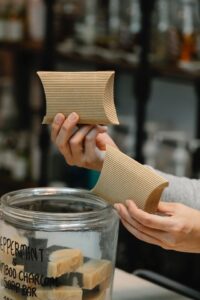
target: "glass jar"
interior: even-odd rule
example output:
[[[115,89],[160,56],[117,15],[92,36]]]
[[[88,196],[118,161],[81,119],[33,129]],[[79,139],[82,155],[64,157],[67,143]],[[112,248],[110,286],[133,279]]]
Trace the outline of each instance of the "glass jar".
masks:
[[[1,281],[0,290],[1,299],[10,300],[46,300],[51,299],[56,300],[81,299],[86,300],[93,299],[112,300],[112,285],[116,254],[119,221],[117,214],[112,206],[90,192],[85,190],[62,188],[35,188],[15,191],[3,195],[1,200],[0,241],[0,256],[1,266],[0,271]]]

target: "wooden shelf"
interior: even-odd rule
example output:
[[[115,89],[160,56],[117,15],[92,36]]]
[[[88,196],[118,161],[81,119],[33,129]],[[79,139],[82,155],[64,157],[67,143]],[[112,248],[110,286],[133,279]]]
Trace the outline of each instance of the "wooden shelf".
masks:
[[[132,72],[136,71],[138,65],[136,63],[124,61],[121,59],[106,59],[102,57],[95,55],[83,55],[73,52],[63,53],[57,50],[56,55],[58,60],[71,62],[73,63],[92,64],[96,65],[100,68],[106,68],[118,69]],[[200,80],[200,71],[189,71],[171,64],[149,64],[152,71],[152,77],[160,78],[190,83],[195,81]]]
[[[153,72],[153,76],[162,78],[171,79],[169,80],[183,81],[184,83],[188,82],[189,83],[200,80],[200,70],[198,71],[192,71],[186,70],[175,65],[165,65],[159,64],[161,65],[155,64],[152,66]]]
[[[61,61],[67,61],[75,63],[79,63],[87,65],[88,63],[89,65],[93,64],[103,69],[106,68],[110,68],[118,70],[118,69],[130,72],[134,72],[137,68],[137,63],[131,62],[126,61],[122,59],[112,58],[105,58],[98,55],[91,54],[83,55],[79,53],[73,52],[66,52],[66,53],[56,50],[56,58]],[[150,64],[152,72],[152,76],[155,77],[172,80],[188,82],[189,83],[195,81],[200,80],[200,71],[190,71],[180,68],[175,65],[159,64]],[[36,53],[40,53],[43,49],[43,42],[24,41],[22,42],[0,42],[0,50],[16,51],[20,51],[22,50]]]
[[[43,43],[41,42],[37,42],[26,40],[28,41],[16,42],[0,42],[0,50],[17,51],[25,50],[26,51],[35,52],[37,53],[42,51],[43,49]]]
[[[97,65],[99,69],[100,68],[108,68],[124,70],[132,72],[137,69],[137,64],[135,63],[123,61],[122,59],[114,59],[116,58],[110,59],[104,58],[98,55],[82,55],[78,53],[74,52],[63,53],[57,50],[56,55],[57,59],[63,61],[68,61],[73,63],[92,64]]]

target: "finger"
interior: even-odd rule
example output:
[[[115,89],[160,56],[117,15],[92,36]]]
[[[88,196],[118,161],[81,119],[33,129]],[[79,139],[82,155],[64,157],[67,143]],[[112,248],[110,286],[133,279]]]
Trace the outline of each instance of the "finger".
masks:
[[[173,228],[174,223],[171,217],[165,216],[161,216],[153,214],[150,214],[138,208],[135,203],[131,200],[127,200],[126,203],[129,213],[133,218],[143,225],[147,227],[153,228],[169,232],[171,228]]]
[[[164,248],[164,244],[159,240],[150,236],[149,236],[146,234],[142,232],[141,232],[135,228],[131,226],[128,222],[125,221],[127,220],[121,219],[122,224],[124,225],[127,230],[137,238],[138,238],[138,239],[151,244],[160,246]]]
[[[71,150],[69,146],[69,140],[73,134],[79,119],[79,116],[75,113],[71,113],[68,117],[64,122],[57,136],[56,141],[58,148],[65,158],[69,164],[72,164],[72,155]]]
[[[81,160],[81,156],[83,155],[84,149],[84,144],[85,138],[89,132],[90,132],[93,127],[92,125],[86,125],[81,127],[80,128],[71,138],[70,137],[69,143],[72,156],[73,160],[78,162],[79,161]]]
[[[152,229],[143,225],[142,224],[138,222],[130,216],[129,212],[125,206],[121,204],[118,204],[118,208],[117,209],[119,212],[120,217],[128,223],[129,223],[129,225],[143,233],[147,234],[148,235],[161,241],[163,241],[165,240],[166,232],[165,232],[161,230],[156,229]]]
[[[151,244],[157,245],[167,250],[181,250],[182,252],[182,247],[176,244],[176,242],[173,236],[170,235],[165,233],[158,233],[156,229],[151,231],[149,230],[143,231],[138,229],[138,228],[131,225],[125,220],[123,219],[121,219],[122,224],[126,227],[126,229],[136,237],[141,240]]]
[[[157,211],[167,215],[172,215],[174,213],[175,205],[176,205],[175,203],[165,202],[160,202],[158,205]]]
[[[51,126],[51,138],[52,142],[54,142],[55,143],[57,136],[61,128],[61,127],[65,120],[65,116],[63,114],[59,113],[58,113],[55,117]]]
[[[101,125],[97,125],[96,127],[99,133],[103,133],[102,134],[107,132],[108,128],[107,126]]]
[[[111,138],[107,133],[101,133],[103,134],[99,134],[96,139],[96,144],[99,149],[104,151],[106,150],[106,146],[107,144],[112,146],[116,148],[117,148],[116,144],[114,142]]]
[[[133,224],[134,220],[130,215],[126,207],[125,206],[125,205],[118,203],[119,204],[115,204],[114,206],[116,209],[120,217],[125,220],[130,224]]]
[[[85,140],[85,152],[90,159],[91,161],[94,157],[95,159],[96,139],[97,135],[98,137],[99,132],[99,128],[96,127],[92,129],[86,137]]]
[[[129,225],[129,231],[131,230],[132,232],[136,230],[137,231],[141,234],[143,234],[157,241],[159,241],[160,245],[161,246],[165,249],[173,249],[177,248],[176,239],[172,233],[167,232],[160,230],[147,227],[139,223],[130,216],[128,211],[126,207],[122,204],[118,204],[117,206],[117,210],[119,211],[120,218]]]

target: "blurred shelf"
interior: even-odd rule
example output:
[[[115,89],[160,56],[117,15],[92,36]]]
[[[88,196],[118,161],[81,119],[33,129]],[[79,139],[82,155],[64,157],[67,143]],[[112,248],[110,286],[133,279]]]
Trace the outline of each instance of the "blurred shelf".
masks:
[[[200,80],[200,69],[198,70],[186,70],[175,65],[169,64],[170,65],[155,64],[152,66],[153,72],[153,76],[167,79],[172,80],[181,81],[185,83],[189,82],[190,83],[194,83],[192,82],[196,81]]]
[[[96,65],[100,68],[108,68],[119,69],[128,71],[132,72],[136,70],[137,66],[137,63],[129,62],[126,61],[122,59],[118,59],[114,57],[114,55],[109,58],[105,58],[102,56],[94,54],[82,54],[74,52],[65,52],[65,53],[58,50],[57,49],[56,55],[57,59],[63,61],[68,61],[73,63],[92,64]]]
[[[72,62],[73,63],[79,63],[87,65],[91,65],[92,64],[98,66],[98,68],[110,68],[125,71],[132,72],[136,71],[138,66],[137,62],[130,61],[123,59],[123,54],[120,55],[121,58],[117,58],[111,51],[108,58],[97,54],[84,54],[77,52],[66,52],[58,50],[56,52],[56,60]],[[150,64],[152,72],[152,77],[178,81],[182,82],[189,83],[200,80],[200,70],[187,70],[171,64],[154,64]],[[0,50],[17,51],[27,51],[33,53],[41,53],[43,49],[43,42],[27,41],[29,40],[21,42],[0,42]],[[106,52],[109,53],[109,51]]]
[[[56,55],[57,59],[62,61],[66,61],[74,63],[91,64],[98,66],[98,68],[110,68],[132,72],[136,71],[138,64],[135,62],[129,62],[122,59],[112,58],[106,58],[99,56],[101,55],[89,54],[87,55],[74,52],[62,52],[57,49]],[[186,83],[192,83],[196,81],[200,80],[200,70],[187,70],[171,64],[149,64],[152,71],[152,77],[160,78],[165,79],[178,81]]]
[[[27,51],[36,53],[40,53],[43,49],[43,43],[41,42],[30,41],[26,40],[28,41],[16,42],[0,42],[0,50],[15,51],[22,51],[20,50]]]

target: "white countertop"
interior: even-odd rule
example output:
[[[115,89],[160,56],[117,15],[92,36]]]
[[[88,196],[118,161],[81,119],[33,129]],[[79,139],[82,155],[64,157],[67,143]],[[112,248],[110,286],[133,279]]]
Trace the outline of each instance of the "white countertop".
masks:
[[[115,273],[114,279],[113,296],[113,300],[169,300],[167,299],[174,300],[183,300],[190,299],[185,297],[158,286],[140,278],[134,275],[130,274],[116,268]]]

